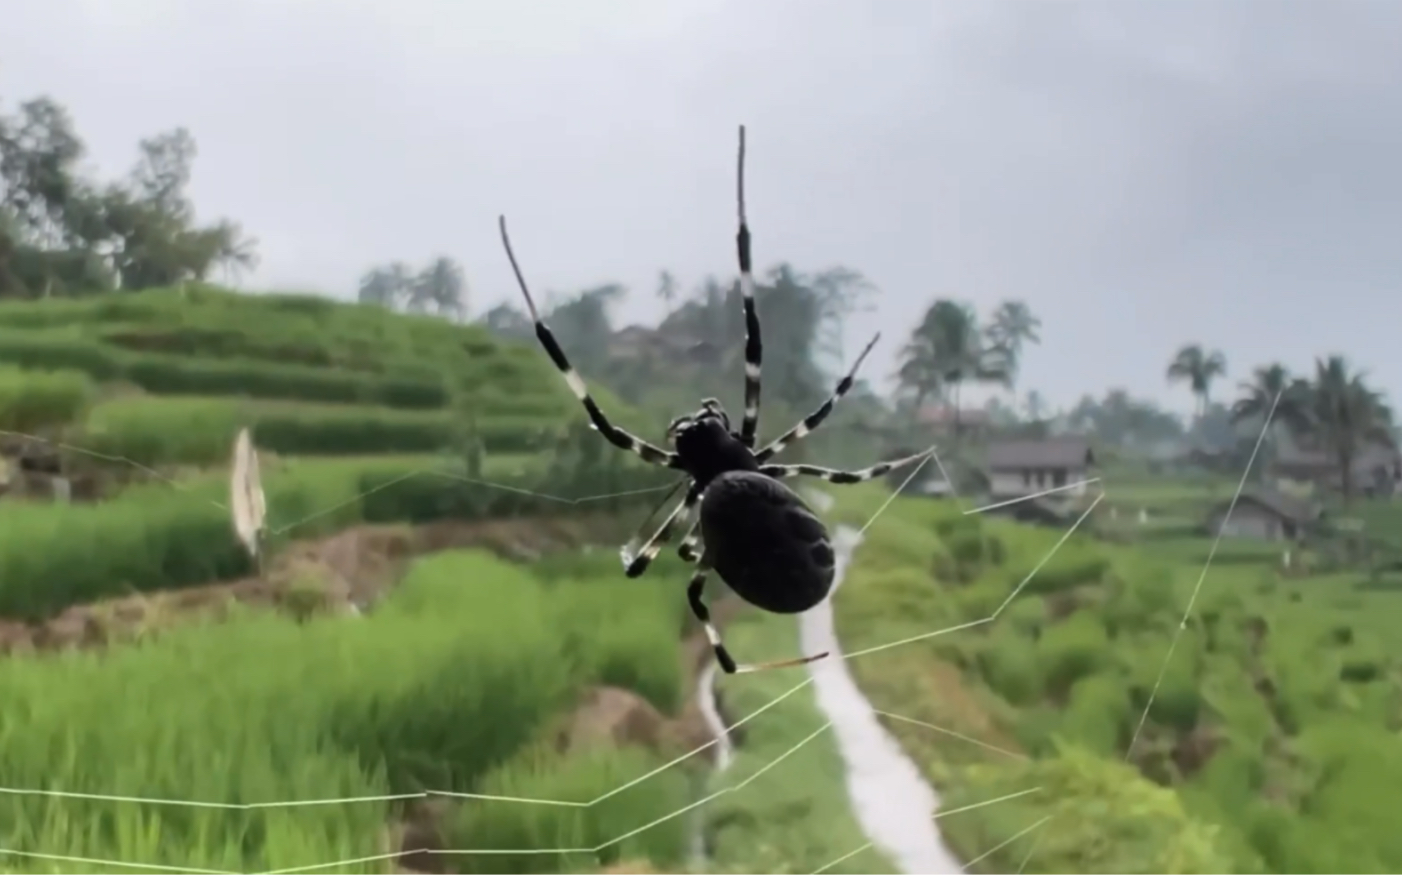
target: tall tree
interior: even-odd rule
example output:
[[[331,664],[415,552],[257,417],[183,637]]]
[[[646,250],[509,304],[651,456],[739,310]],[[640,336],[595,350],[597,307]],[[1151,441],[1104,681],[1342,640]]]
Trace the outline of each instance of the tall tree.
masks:
[[[1279,362],[1256,367],[1250,380],[1239,383],[1241,395],[1231,406],[1232,423],[1256,421],[1263,424],[1274,406],[1274,421],[1296,435],[1307,430],[1309,423],[1310,385],[1307,379],[1295,377]]]
[[[842,266],[835,266],[802,279],[801,284],[811,289],[817,300],[819,321],[815,341],[815,350],[835,362],[839,369],[845,369],[846,363],[844,344],[845,329],[851,317],[859,313],[870,312],[874,309],[872,298],[878,289],[859,271]]]
[[[462,268],[451,258],[440,256],[434,260],[408,284],[408,301],[410,308],[420,312],[435,311],[450,318],[461,319],[466,313],[466,283]]]
[[[1170,383],[1186,382],[1195,397],[1197,418],[1201,419],[1205,413],[1210,399],[1212,384],[1226,373],[1226,359],[1220,351],[1205,351],[1201,345],[1189,344],[1179,349],[1167,369],[1166,376]]]
[[[376,305],[388,309],[395,309],[399,302],[400,289],[396,285],[395,278],[387,268],[377,267],[369,270],[360,279],[358,289],[357,298],[360,303]]]
[[[1396,446],[1393,437],[1394,413],[1381,394],[1369,386],[1364,373],[1353,370],[1344,356],[1333,355],[1316,360],[1315,376],[1311,386],[1310,420],[1316,437],[1333,455],[1340,473],[1344,504],[1350,503],[1354,489],[1354,464],[1368,447],[1377,444]]]
[[[940,298],[931,305],[901,352],[901,370],[897,373],[923,401],[937,378],[940,389],[947,387],[952,391],[955,408],[955,432],[961,430],[961,388],[968,383],[995,382],[1006,384],[1007,378],[1001,357],[991,351],[973,308],[965,303]]]
[[[999,360],[999,372],[1005,375],[1010,388],[1016,381],[1023,349],[1026,343],[1039,344],[1041,339],[1040,334],[1041,320],[1035,316],[1025,302],[1018,300],[1008,300],[1000,303],[993,313],[986,334],[991,356]]]

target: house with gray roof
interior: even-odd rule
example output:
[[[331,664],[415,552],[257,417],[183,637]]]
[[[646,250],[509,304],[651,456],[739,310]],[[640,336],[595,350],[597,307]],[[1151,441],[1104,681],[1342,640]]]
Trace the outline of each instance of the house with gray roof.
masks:
[[[987,446],[985,462],[990,494],[994,500],[1005,500],[1055,490],[1061,497],[1072,498],[1085,495],[1096,459],[1088,439],[1082,436],[1058,436],[1039,439],[992,441]]]
[[[1283,441],[1269,467],[1271,479],[1296,484],[1309,484],[1322,489],[1337,491],[1342,489],[1343,478],[1336,454],[1324,449],[1300,446],[1291,441]],[[1371,444],[1362,448],[1351,463],[1349,475],[1353,494],[1386,497],[1402,492],[1402,454],[1396,448],[1380,444]]]
[[[1269,488],[1259,488],[1243,491],[1233,508],[1230,501],[1221,501],[1209,510],[1206,526],[1209,534],[1265,540],[1296,540],[1321,518],[1321,508],[1314,502]]]

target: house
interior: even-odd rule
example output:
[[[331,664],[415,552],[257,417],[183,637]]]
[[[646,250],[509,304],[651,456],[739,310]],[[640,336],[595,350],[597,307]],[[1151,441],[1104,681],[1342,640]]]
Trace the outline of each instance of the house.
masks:
[[[1243,492],[1233,508],[1230,501],[1218,502],[1208,513],[1207,526],[1208,534],[1266,540],[1296,540],[1321,517],[1321,509],[1312,502],[1271,489],[1256,489]]]
[[[1019,497],[1055,489],[1067,498],[1085,494],[1091,469],[1096,463],[1089,440],[1082,436],[1060,436],[1041,439],[997,441],[988,444],[985,463],[991,496],[996,500]]]
[[[1341,490],[1343,482],[1336,454],[1323,449],[1304,447],[1291,443],[1285,443],[1278,448],[1269,468],[1270,479],[1286,484],[1304,484],[1333,491]],[[1371,444],[1361,449],[1351,464],[1350,479],[1353,493],[1357,495],[1378,496],[1392,496],[1402,491],[1402,454],[1395,448],[1380,444]]]

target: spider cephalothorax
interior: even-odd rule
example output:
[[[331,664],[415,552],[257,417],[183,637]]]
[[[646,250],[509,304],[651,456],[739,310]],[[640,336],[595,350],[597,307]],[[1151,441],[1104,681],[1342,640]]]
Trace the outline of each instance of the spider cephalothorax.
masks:
[[[612,424],[603,414],[538,313],[511,247],[504,217],[499,220],[502,241],[543,347],[587,412],[593,426],[614,446],[636,453],[647,462],[686,473],[687,491],[682,500],[640,549],[623,548],[626,576],[642,576],[680,523],[696,516],[678,550],[682,558],[697,565],[688,588],[689,606],[706,631],[722,669],[728,673],[812,662],[826,654],[754,666],[737,666],[721,641],[702,598],[707,571],[713,569],[743,598],[766,611],[797,614],[818,604],[831,590],[835,559],[824,524],[781,479],[799,475],[813,476],[839,485],[869,480],[927,456],[928,452],[850,472],[808,465],[768,463],[787,446],[802,439],[827,418],[837,401],[852,388],[856,372],[878,338],[873,338],[827,400],[802,421],[760,449],[756,449],[760,405],[762,346],[757,313],[744,196],[745,137],[741,126],[738,174],[739,230],[736,237],[745,325],[744,414],[738,431],[732,430],[729,418],[717,399],[704,399],[700,411],[673,419],[665,433],[674,450],[658,447]]]

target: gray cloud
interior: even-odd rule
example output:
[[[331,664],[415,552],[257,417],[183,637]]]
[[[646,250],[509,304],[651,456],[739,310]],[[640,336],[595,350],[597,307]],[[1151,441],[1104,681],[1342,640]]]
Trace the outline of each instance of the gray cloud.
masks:
[[[933,295],[957,295],[987,306],[1006,296],[1024,297],[1046,320],[1044,345],[1027,356],[1025,382],[1062,402],[1112,384],[1167,397],[1161,372],[1175,345],[1192,340],[1224,347],[1238,372],[1272,358],[1303,368],[1315,352],[1344,351],[1394,391],[1402,388],[1401,303],[1393,292],[1402,264],[1402,6],[1388,2],[974,3],[690,0],[593,3],[303,0],[49,0],[6,11],[10,31],[44,36],[12,42],[0,67],[0,90],[7,101],[46,91],[71,106],[103,172],[124,170],[141,135],[185,123],[201,143],[194,192],[202,211],[236,217],[263,239],[264,266],[250,284],[348,293],[369,263],[448,252],[465,263],[479,310],[513,293],[492,223],[506,211],[526,270],[538,286],[568,290],[615,278],[635,288],[623,318],[654,319],[653,276],[667,266],[688,282],[732,270],[734,125],[751,126],[751,212],[758,260],[815,269],[840,262],[865,270],[884,290],[879,313],[853,320],[853,341],[879,327],[888,334],[871,373],[889,372],[901,337]]]

